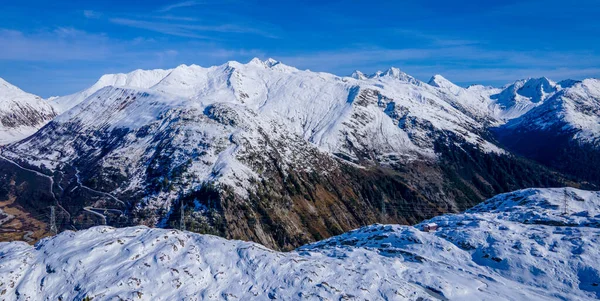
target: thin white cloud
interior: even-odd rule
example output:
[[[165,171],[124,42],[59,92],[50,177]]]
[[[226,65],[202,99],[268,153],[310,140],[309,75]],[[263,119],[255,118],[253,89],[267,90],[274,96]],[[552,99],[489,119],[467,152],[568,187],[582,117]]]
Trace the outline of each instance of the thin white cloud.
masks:
[[[225,60],[232,60],[251,55],[264,55],[264,53],[256,50],[231,49],[212,43],[189,42],[183,47],[179,45],[161,45],[157,40],[140,37],[130,40],[121,40],[113,39],[101,34],[93,34],[73,28],[61,27],[49,31],[33,33],[28,33],[0,28],[0,55],[0,60],[9,61],[56,63],[81,61],[94,62],[101,62],[106,65],[125,64],[131,65],[133,69],[140,68],[157,68],[152,64],[181,64],[182,60],[189,64],[195,63],[200,64],[208,62],[212,64],[221,64]],[[162,61],[156,62],[155,57],[161,57]],[[200,57],[204,61],[197,61]],[[135,67],[136,63],[141,65]],[[168,65],[164,67],[172,67]]]
[[[110,22],[121,25],[148,30],[170,35],[177,36],[201,39],[216,39],[215,37],[205,35],[205,33],[224,33],[247,34],[252,34],[269,38],[277,38],[277,36],[268,31],[253,27],[234,24],[201,25],[193,24],[184,24],[168,22],[159,22],[122,18],[111,18]]]
[[[115,24],[117,24],[135,28],[143,29],[170,35],[184,37],[199,39],[211,39],[211,37],[204,35],[198,33],[200,32],[184,28],[176,24],[156,22],[137,20],[121,18],[114,18],[109,21]]]
[[[0,46],[0,60],[35,61],[55,61],[78,60],[93,60],[102,58],[111,52],[112,47],[108,42],[108,38],[102,35],[91,34],[71,28],[59,28],[52,31],[28,34],[18,31],[0,29]]]
[[[160,16],[153,16],[154,18],[159,19],[173,21],[177,21],[194,22],[199,21],[197,18],[180,16],[168,15],[162,15]]]
[[[166,12],[179,8],[190,7],[199,5],[203,3],[203,1],[185,1],[181,2],[175,3],[165,6],[158,10],[160,12]]]
[[[90,10],[84,10],[83,13],[86,18],[91,19],[99,19],[102,15],[101,13],[96,11]]]
[[[438,46],[446,47],[451,46],[460,46],[473,45],[480,44],[480,41],[449,37],[416,30],[400,28],[393,28],[385,30],[389,32],[395,36],[399,35],[404,36],[415,38],[421,40],[426,41],[430,44]]]

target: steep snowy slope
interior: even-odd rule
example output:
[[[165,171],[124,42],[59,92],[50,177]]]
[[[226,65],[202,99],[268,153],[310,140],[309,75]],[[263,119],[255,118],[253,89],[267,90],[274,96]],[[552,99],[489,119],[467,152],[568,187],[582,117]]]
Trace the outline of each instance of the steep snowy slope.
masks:
[[[598,144],[600,136],[600,80],[596,79],[587,79],[559,92],[539,106],[517,120],[506,125],[506,128],[515,129],[519,128],[520,131],[546,130],[553,129],[560,129],[564,132],[572,133],[572,139],[593,144]]]
[[[232,133],[254,136],[257,128],[267,129],[276,126],[317,146],[322,150],[356,162],[367,160],[382,162],[393,161],[407,162],[418,158],[434,158],[433,141],[437,137],[449,132],[488,151],[502,151],[477,134],[483,131],[482,125],[453,107],[439,97],[439,91],[429,86],[416,85],[411,81],[405,82],[397,69],[391,69],[386,74],[363,81],[339,77],[329,74],[300,71],[272,60],[264,62],[256,59],[247,64],[232,62],[217,67],[181,66],[171,70],[136,71],[128,75],[105,76],[87,92],[95,90],[100,86],[112,83],[130,85],[123,88],[104,88],[89,96],[76,107],[57,118],[51,126],[28,141],[12,146],[6,155],[52,169],[90,154],[90,150],[77,150],[82,144],[66,143],[79,137],[105,135],[94,139],[113,139],[111,131],[143,131],[155,137],[160,133],[172,135],[160,125],[168,115],[177,122],[184,122],[178,114],[198,115],[188,117],[215,123],[208,115],[212,107],[222,107],[234,114],[249,114],[253,116],[242,120],[255,125],[244,129],[232,123],[221,125],[228,129],[220,137],[208,140],[227,140]],[[136,133],[133,147],[142,152],[157,140],[142,139]],[[118,146],[103,156],[137,152],[125,152]],[[203,137],[209,134],[201,128],[197,128]],[[157,80],[156,74],[167,74],[164,78]],[[132,160],[140,160],[137,155]],[[131,135],[120,138],[128,139]]]
[[[528,111],[544,102],[548,98],[552,96],[556,92],[561,89],[561,86],[550,80],[544,77],[542,78],[532,78],[525,80],[520,80],[503,88],[503,89],[500,93],[491,95],[490,96],[498,110],[500,118],[509,119],[517,118],[528,112]]]
[[[570,87],[578,82],[571,80],[562,81],[558,84],[546,78],[542,78],[521,80],[515,82],[502,88],[487,87],[479,85],[473,85],[465,89],[454,84],[440,75],[435,75],[430,80],[428,84],[446,92],[448,96],[445,98],[454,106],[460,109],[465,113],[478,119],[491,121],[491,126],[498,125],[503,123],[509,120],[518,118],[532,109],[542,104],[546,100],[562,89]]]
[[[563,189],[527,189],[497,196],[461,214],[439,216],[414,227],[388,226],[370,226],[301,248],[299,250],[320,251],[333,256],[359,248],[376,249],[380,255],[401,258],[408,267],[404,279],[431,288],[449,299],[495,299],[485,293],[497,293],[499,299],[520,300],[587,300],[600,298],[600,269],[597,263],[600,258],[598,247],[600,240],[600,193],[567,188]],[[423,226],[434,222],[439,228],[431,233],[420,232]]]
[[[43,213],[53,200],[62,206],[58,218],[62,228],[81,228],[96,224],[174,226],[182,213],[189,229],[236,238],[250,239],[272,247],[289,248],[374,222],[413,223],[440,213],[463,210],[494,194],[525,187],[561,184],[561,176],[511,157],[488,140],[487,124],[494,122],[477,115],[476,105],[462,107],[461,97],[418,81],[394,68],[363,79],[299,70],[276,61],[255,59],[246,64],[232,62],[207,68],[182,65],[170,70],[138,71],[128,75],[103,77],[88,93],[105,84],[115,83],[94,92],[33,136],[3,149],[0,167],[0,180],[27,205],[44,204],[36,209]],[[46,173],[52,191],[36,191],[46,199],[35,203],[14,184],[15,172],[30,169]]]
[[[0,145],[20,140],[32,134],[52,119],[56,114],[55,110],[48,102],[37,96],[25,92],[11,84],[0,78]]]
[[[427,84],[439,88],[444,94],[443,98],[459,110],[468,115],[491,126],[501,124],[503,121],[501,117],[501,111],[497,110],[492,99],[489,97],[494,90],[476,89],[473,87],[466,89],[458,86],[440,75],[434,75]]]
[[[172,230],[150,229],[144,227],[124,228],[97,227],[77,232],[68,231],[42,241],[34,247],[21,242],[0,243],[0,293],[4,300],[36,299],[65,300],[79,300],[88,297],[94,300],[131,299],[154,300],[206,299],[227,300],[293,300],[297,299],[322,300],[366,299],[371,300],[588,300],[600,298],[600,272],[596,263],[600,260],[599,243],[600,193],[572,189],[528,189],[498,196],[463,214],[441,216],[426,222],[440,225],[437,231],[429,233],[420,231],[422,226],[375,225],[366,227],[286,253],[272,251],[258,244]],[[562,214],[565,202],[568,206],[567,214]]]
[[[556,93],[541,104],[519,118],[511,121],[497,130],[499,139],[509,148],[519,153],[529,156],[549,165],[590,180],[596,181],[600,180],[600,174],[588,166],[597,166],[600,162],[600,80],[594,79],[586,79]]]
[[[143,70],[139,69],[126,74],[121,73],[115,74],[108,74],[104,75],[92,86],[82,91],[70,95],[52,98],[51,102],[57,110],[61,113],[65,112],[75,106],[100,89],[109,86],[126,86],[138,88],[148,88],[154,85],[170,72],[170,70],[154,69],[156,70]]]

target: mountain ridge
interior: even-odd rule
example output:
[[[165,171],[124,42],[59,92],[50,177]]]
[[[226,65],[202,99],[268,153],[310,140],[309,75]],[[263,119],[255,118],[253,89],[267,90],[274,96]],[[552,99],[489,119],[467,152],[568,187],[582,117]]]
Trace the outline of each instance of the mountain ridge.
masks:
[[[2,148],[0,179],[6,188],[0,194],[40,215],[54,205],[61,208],[56,217],[61,230],[104,224],[123,226],[142,225],[165,227],[186,227],[198,232],[256,241],[273,248],[288,249],[364,225],[380,222],[412,224],[441,213],[462,211],[496,194],[533,186],[579,185],[572,178],[513,155],[497,142],[490,129],[506,122],[496,114],[494,102],[485,96],[497,91],[479,87],[461,88],[437,75],[427,85],[396,69],[363,79],[299,70],[276,61],[255,59],[247,63],[230,62],[209,68],[183,65],[167,70],[137,70],[128,74],[106,75],[90,88],[55,101],[72,107],[29,138]]]

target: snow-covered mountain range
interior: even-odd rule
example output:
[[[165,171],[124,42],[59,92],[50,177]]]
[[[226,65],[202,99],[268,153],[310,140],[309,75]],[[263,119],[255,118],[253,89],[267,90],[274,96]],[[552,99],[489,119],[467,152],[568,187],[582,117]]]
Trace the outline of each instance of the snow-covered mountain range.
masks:
[[[464,210],[495,194],[533,186],[553,186],[576,183],[569,178],[511,154],[515,146],[504,139],[533,124],[557,123],[564,129],[573,124],[573,140],[595,139],[598,111],[596,80],[553,82],[545,78],[522,80],[502,88],[475,86],[463,89],[438,74],[426,84],[395,68],[368,76],[358,71],[347,77],[300,70],[272,59],[264,60],[254,59],[246,64],[231,62],[209,68],[182,65],[170,70],[137,70],[127,74],[104,75],[88,89],[44,102],[61,114],[28,138],[3,147],[0,162],[0,179],[5,185],[6,194],[42,214],[53,204],[58,207],[57,220],[61,229],[83,228],[99,224],[124,226],[141,224],[164,227],[185,226],[191,230],[259,242],[270,247],[287,249],[374,222],[412,223],[443,213]]]
[[[600,181],[600,171],[596,168],[590,168],[590,166],[599,166],[600,162],[600,79],[586,79],[581,82],[571,83],[569,88],[557,91],[540,104],[523,115],[519,118],[510,121],[496,130],[498,140],[513,151],[531,158],[564,172],[577,175],[586,180],[594,182]]]
[[[174,230],[135,227],[118,229],[104,226],[76,232],[67,231],[31,246],[21,242],[0,243],[0,293],[4,300],[38,299],[43,300],[111,300],[115,299],[174,300],[216,299],[221,300],[352,300],[357,299],[380,300],[588,300],[600,298],[600,271],[597,263],[600,259],[600,192],[562,189],[527,189],[497,196],[462,214],[440,216],[415,226],[375,225],[365,227],[285,253],[274,251],[255,243],[238,241]],[[423,225],[434,222],[438,227],[434,232],[423,232]]]
[[[31,135],[57,115],[56,111],[51,104],[39,97],[25,92],[13,85],[0,78],[0,145],[20,140]]]

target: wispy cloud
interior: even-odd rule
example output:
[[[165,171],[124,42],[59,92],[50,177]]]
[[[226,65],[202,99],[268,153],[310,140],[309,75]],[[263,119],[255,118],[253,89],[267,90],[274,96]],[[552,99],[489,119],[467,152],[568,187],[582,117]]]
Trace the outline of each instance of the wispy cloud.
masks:
[[[133,66],[137,68],[153,68],[160,67],[151,65],[162,63],[154,61],[156,56],[164,58],[178,58],[190,64],[204,64],[207,60],[211,64],[219,64],[226,60],[233,60],[240,57],[257,56],[264,56],[264,52],[256,50],[229,48],[210,42],[188,42],[184,44],[163,44],[159,41],[151,38],[138,37],[130,40],[124,40],[114,39],[102,34],[95,34],[69,27],[60,27],[53,30],[33,33],[28,33],[0,28],[0,55],[0,61],[47,62],[58,62],[77,61],[100,62],[112,66],[114,62],[125,61],[129,63],[141,62],[142,66]],[[169,62],[165,61],[166,64],[179,64],[183,61],[175,61]],[[205,61],[198,61],[200,57]]]
[[[199,21],[198,18],[181,16],[169,15],[161,15],[159,16],[154,16],[154,18],[159,19],[173,21],[183,21],[192,22]]]
[[[181,25],[168,23],[148,21],[130,19],[122,18],[114,18],[109,21],[115,24],[117,24],[135,28],[143,29],[170,35],[184,37],[200,39],[211,39],[211,37],[204,35],[200,34],[198,30],[191,30],[191,29],[182,27]]]
[[[158,10],[160,12],[166,12],[179,8],[190,7],[199,5],[203,3],[203,1],[184,1],[182,2],[174,3],[163,7]]]
[[[84,10],[83,13],[84,16],[89,19],[97,19],[101,17],[102,15],[101,13],[93,10]]]
[[[448,47],[446,46],[460,46],[480,44],[481,41],[472,40],[461,38],[457,38],[445,36],[444,35],[434,34],[422,31],[402,28],[392,28],[387,30],[385,30],[397,37],[398,35],[403,36],[409,37],[424,41],[431,45]]]
[[[252,34],[269,38],[277,38],[277,36],[268,31],[250,26],[246,26],[234,24],[202,25],[193,24],[171,23],[150,21],[134,19],[120,18],[113,18],[109,20],[116,24],[137,28],[148,30],[170,35],[177,36],[201,39],[217,39],[213,36],[209,36],[204,33],[227,33],[248,34]]]
[[[103,35],[91,34],[73,28],[61,27],[51,31],[39,32],[32,34],[28,34],[18,31],[4,29],[0,29],[0,44],[4,46],[0,48],[0,60],[44,61],[71,60],[93,60],[103,57],[110,52],[110,47],[107,37]]]

